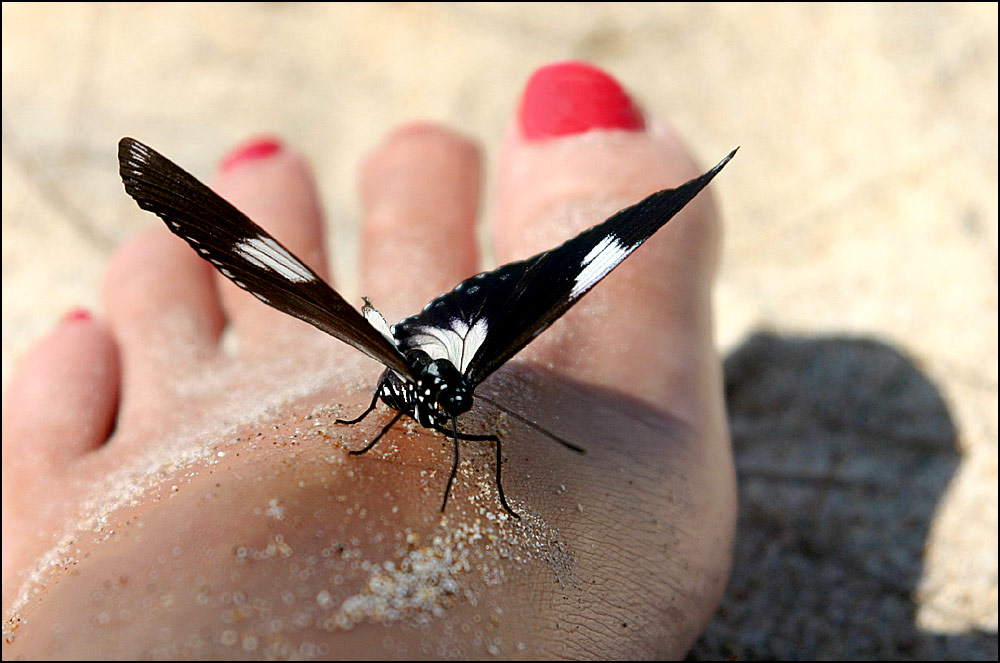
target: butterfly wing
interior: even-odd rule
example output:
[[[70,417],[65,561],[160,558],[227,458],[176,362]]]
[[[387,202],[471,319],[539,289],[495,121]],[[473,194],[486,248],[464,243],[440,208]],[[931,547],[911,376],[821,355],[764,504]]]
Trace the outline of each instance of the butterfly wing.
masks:
[[[234,283],[273,308],[298,318],[351,345],[404,376],[414,377],[403,357],[390,341],[314,272],[259,226],[187,172],[149,147],[131,138],[123,138],[119,143],[120,173],[128,194],[133,197],[141,208],[159,216],[173,233],[185,240],[198,254]]]
[[[400,350],[423,349],[434,358],[447,358],[474,384],[481,382],[550,325],[678,212],[704,188],[735,154],[735,149],[713,169],[677,188],[660,191],[629,207],[553,249],[523,261],[507,264],[494,271],[476,275],[429,303],[422,312],[401,321],[392,328]]]

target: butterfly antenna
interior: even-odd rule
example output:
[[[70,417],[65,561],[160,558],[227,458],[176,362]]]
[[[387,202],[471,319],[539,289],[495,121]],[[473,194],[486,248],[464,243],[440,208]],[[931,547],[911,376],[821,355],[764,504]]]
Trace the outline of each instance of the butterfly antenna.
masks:
[[[586,453],[585,449],[549,431],[532,421],[492,399],[482,394],[476,394],[477,398],[484,400],[500,410],[528,426],[530,428],[548,437],[575,452],[582,454]]]

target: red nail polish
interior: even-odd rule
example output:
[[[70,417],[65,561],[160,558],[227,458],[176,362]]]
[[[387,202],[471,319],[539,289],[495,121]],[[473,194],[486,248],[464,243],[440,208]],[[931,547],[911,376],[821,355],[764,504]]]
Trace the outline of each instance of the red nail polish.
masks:
[[[86,309],[81,307],[71,310],[62,317],[61,322],[63,324],[78,322],[88,321],[92,319],[92,314]]]
[[[281,150],[282,144],[274,137],[260,137],[249,141],[229,152],[222,160],[220,166],[220,171],[228,171],[241,164],[269,157]]]
[[[645,127],[642,113],[617,81],[605,72],[589,64],[575,61],[550,64],[536,70],[527,83],[521,99],[518,118],[523,135],[531,141],[585,132],[594,129],[621,129],[639,131]]]

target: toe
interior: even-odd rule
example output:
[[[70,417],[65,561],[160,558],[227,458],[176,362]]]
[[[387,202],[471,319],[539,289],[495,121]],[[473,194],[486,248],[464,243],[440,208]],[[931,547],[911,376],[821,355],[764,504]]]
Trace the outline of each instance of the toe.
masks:
[[[67,315],[56,328],[32,347],[12,376],[3,404],[3,438],[4,500],[6,504],[8,489],[18,490],[17,484],[65,465],[82,454],[101,445],[107,438],[114,424],[118,399],[119,369],[117,346],[108,328],[85,311],[79,310]]]
[[[65,521],[67,512],[76,507],[78,495],[72,494],[74,462],[105,442],[115,423],[120,375],[116,344],[108,328],[84,310],[77,310],[67,315],[56,328],[33,346],[15,369],[4,397],[2,423],[3,599],[6,606],[39,553],[52,545],[53,535]]]
[[[533,77],[523,94],[521,111],[509,130],[501,158],[493,233],[498,262],[520,259],[553,247],[655,191],[679,185],[701,173],[669,125],[647,118],[637,122],[626,93],[607,74],[586,65],[562,66],[570,79],[557,85],[545,77]],[[705,363],[714,361],[709,290],[718,254],[719,228],[711,197],[702,193],[668,224],[645,243],[529,348],[526,354],[558,366],[566,372],[657,402],[684,392],[703,376]],[[544,112],[584,116],[584,125],[562,122],[540,122],[537,116]],[[566,95],[574,102],[567,107],[544,95]],[[589,107],[612,104],[614,112]],[[712,391],[718,386],[713,380],[703,387]],[[526,105],[542,106],[542,110],[524,110]],[[583,94],[573,86],[585,86]],[[599,93],[589,94],[594,85]]]
[[[303,158],[293,150],[273,138],[261,138],[250,141],[235,149],[224,159],[213,181],[213,189],[264,229],[324,279],[328,279],[328,266],[324,244],[323,221],[313,175]],[[251,353],[268,348],[302,332],[305,324],[264,304],[223,277],[217,275],[224,307],[240,341],[241,350]]]
[[[413,123],[397,129],[368,158],[362,168],[360,181],[364,211],[362,243],[363,287],[366,294],[394,320],[413,313],[434,297],[453,288],[458,282],[474,273],[478,260],[474,231],[480,184],[480,151],[473,142],[447,129],[430,123]]]
[[[181,240],[170,233],[164,225],[156,224],[137,234],[116,252],[105,271],[102,295],[108,321],[118,341],[122,355],[123,385],[123,414],[142,408],[145,403],[163,401],[164,385],[175,381],[215,355],[224,321],[209,264],[202,260]]]

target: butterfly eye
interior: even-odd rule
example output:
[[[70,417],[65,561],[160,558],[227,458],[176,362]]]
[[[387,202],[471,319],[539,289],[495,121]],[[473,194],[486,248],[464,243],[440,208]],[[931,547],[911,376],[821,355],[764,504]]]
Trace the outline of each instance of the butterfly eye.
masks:
[[[463,385],[448,385],[439,392],[437,399],[437,405],[451,416],[457,416],[469,410],[472,404],[471,392]]]

